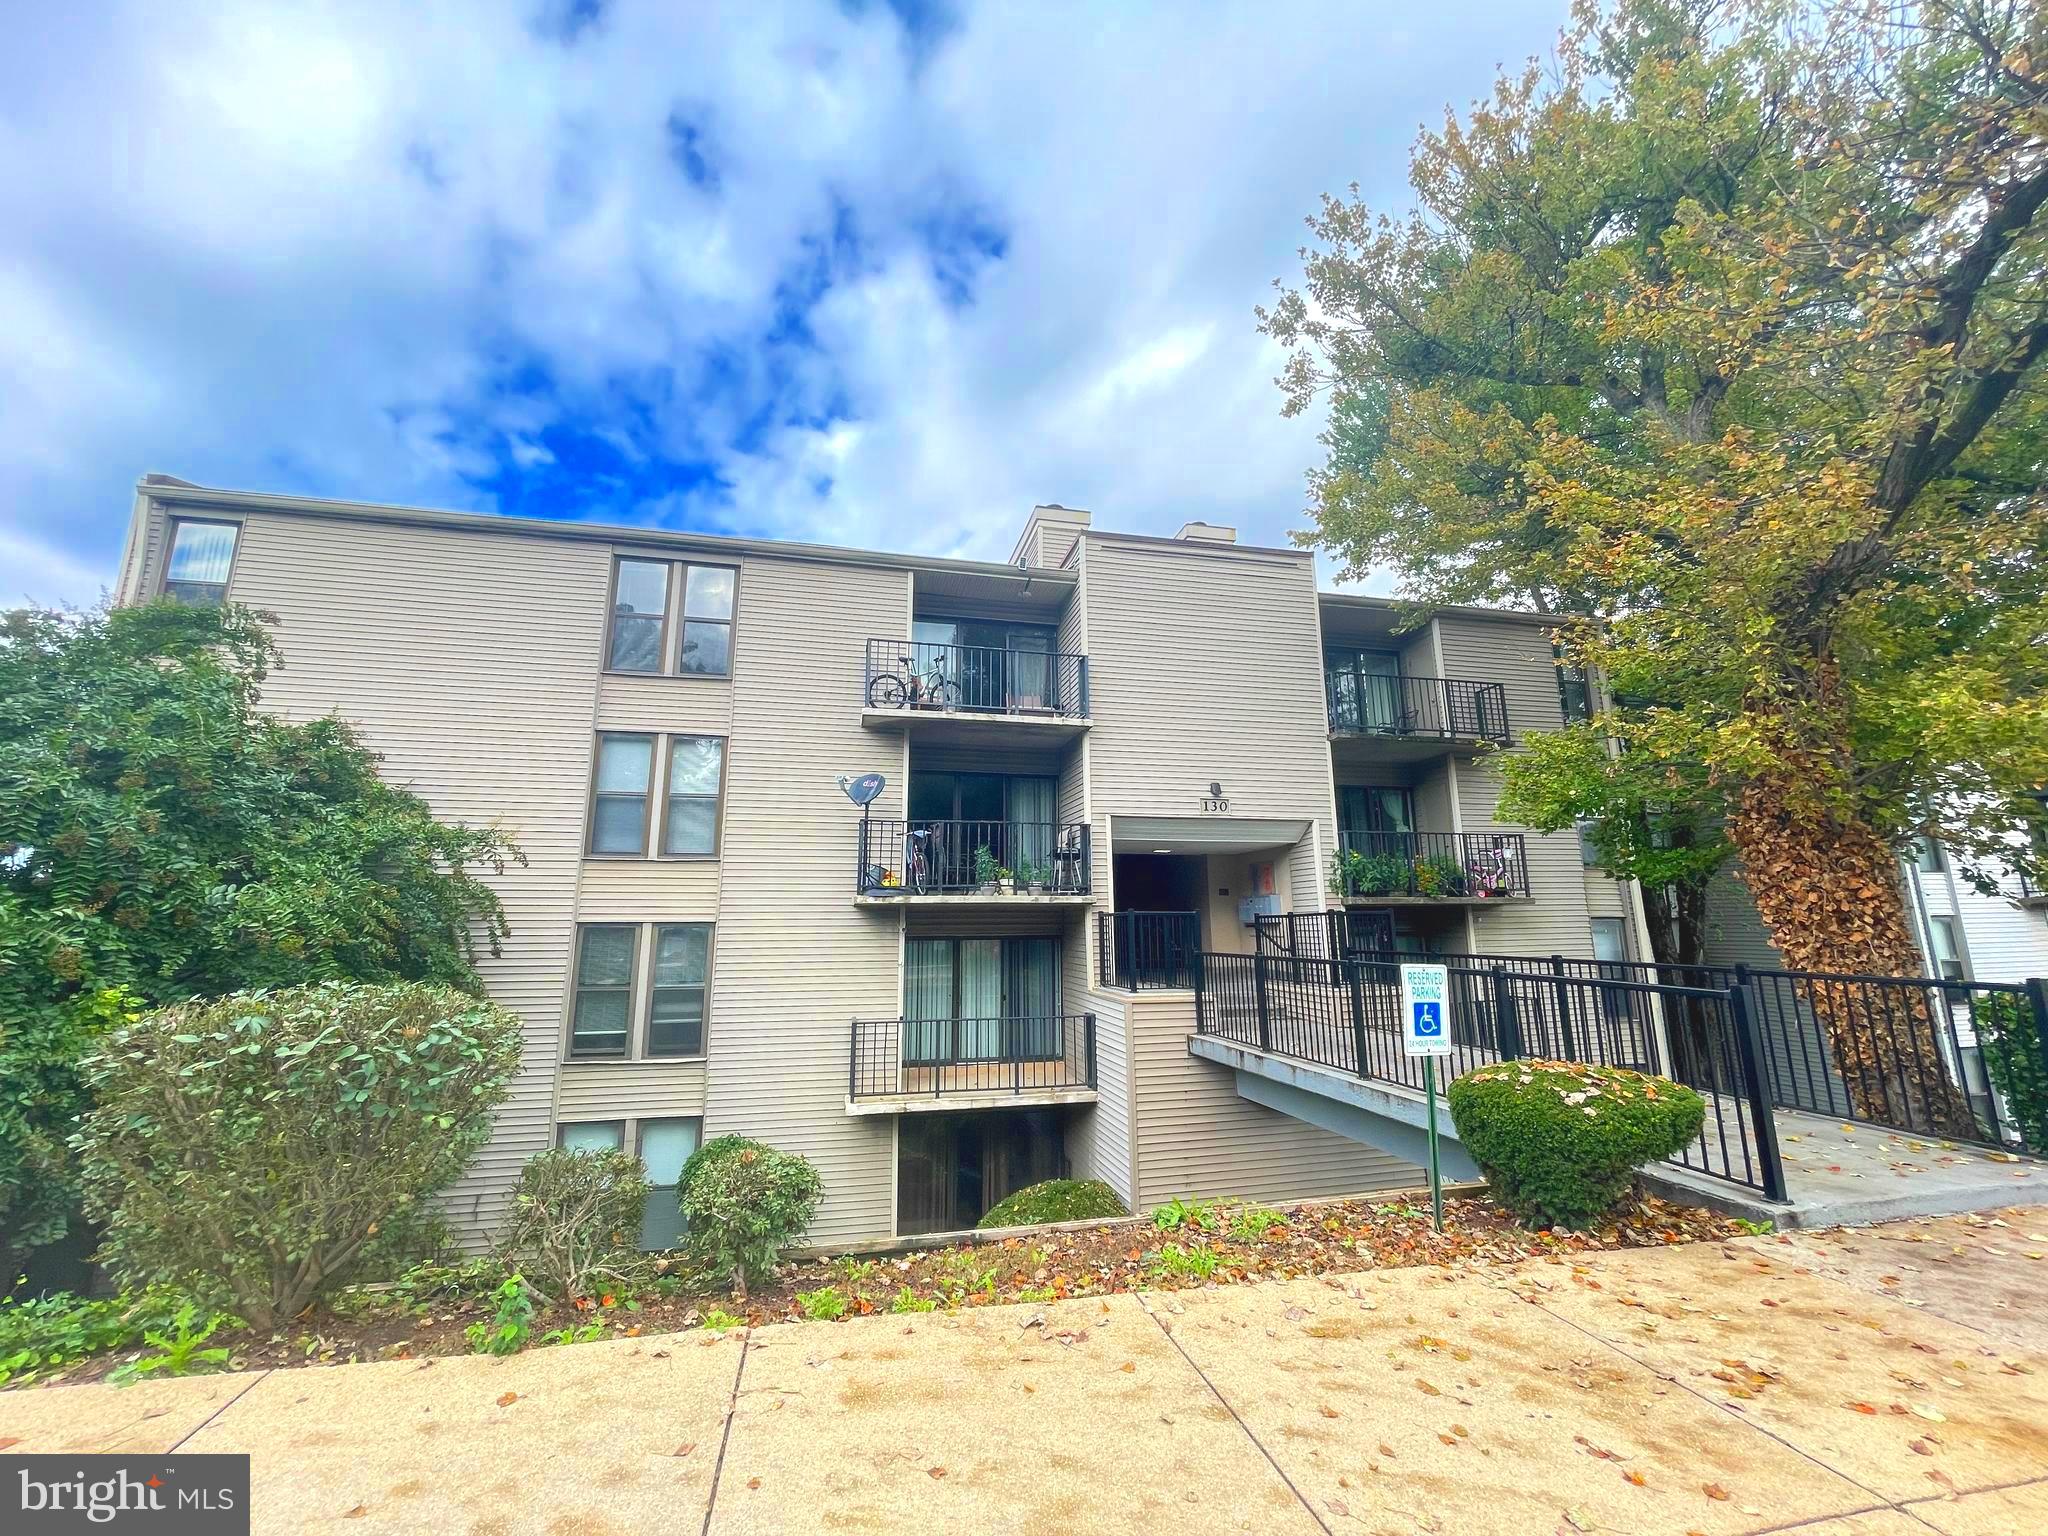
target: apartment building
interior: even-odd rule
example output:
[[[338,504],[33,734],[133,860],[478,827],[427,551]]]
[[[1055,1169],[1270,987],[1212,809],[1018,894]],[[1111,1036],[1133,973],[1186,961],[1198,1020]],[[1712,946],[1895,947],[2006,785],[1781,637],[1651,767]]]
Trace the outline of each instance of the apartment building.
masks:
[[[1190,1055],[1193,955],[1254,948],[1262,919],[1336,909],[1357,945],[1626,958],[1643,955],[1635,893],[1584,866],[1575,834],[1535,834],[1497,821],[1501,754],[1575,707],[1534,617],[1459,608],[1408,626],[1388,602],[1318,591],[1307,552],[1240,545],[1231,530],[1192,523],[1171,539],[1105,531],[1078,509],[1035,507],[1005,564],[209,490],[153,475],[139,486],[117,600],[233,601],[271,612],[286,665],[266,683],[265,705],[290,718],[344,717],[442,817],[505,826],[528,859],[497,881],[512,935],[484,979],[526,1021],[525,1062],[490,1144],[446,1204],[469,1241],[489,1237],[522,1162],[552,1144],[634,1149],[655,1181],[645,1240],[672,1239],[675,1171],[703,1136],[742,1131],[814,1159],[827,1189],[813,1240],[844,1247],[968,1226],[1012,1188],[1058,1174],[1104,1179],[1137,1209],[1179,1195],[1300,1198],[1412,1185],[1417,1171],[1392,1157],[1238,1097],[1232,1073]]]

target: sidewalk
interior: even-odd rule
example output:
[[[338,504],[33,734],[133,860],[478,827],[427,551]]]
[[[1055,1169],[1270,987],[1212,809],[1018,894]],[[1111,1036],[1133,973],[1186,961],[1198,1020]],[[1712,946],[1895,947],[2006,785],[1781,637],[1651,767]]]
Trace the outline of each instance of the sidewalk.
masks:
[[[1325,1532],[1801,1532],[1817,1536],[1974,1536],[2048,1530],[2048,1207],[1866,1231],[1587,1255],[1577,1264],[1400,1270],[1202,1291],[763,1328],[746,1337],[697,1334],[536,1350],[507,1360],[464,1358],[0,1394],[0,1446],[15,1450],[250,1451],[256,1531],[581,1536],[667,1531]]]

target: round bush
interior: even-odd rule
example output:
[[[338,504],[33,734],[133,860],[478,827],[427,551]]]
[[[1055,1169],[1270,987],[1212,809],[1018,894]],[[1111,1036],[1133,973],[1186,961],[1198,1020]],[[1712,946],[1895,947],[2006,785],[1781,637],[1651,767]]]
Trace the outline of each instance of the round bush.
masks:
[[[391,1246],[432,1214],[425,1202],[459,1177],[491,1133],[492,1115],[520,1061],[519,1018],[479,997],[442,985],[326,983],[270,992],[246,992],[162,1009],[105,1036],[84,1066],[95,1103],[71,1143],[80,1153],[87,1209],[107,1230],[104,1254],[130,1284],[164,1282],[227,1301],[258,1329],[276,1328],[344,1280],[374,1246]]]
[[[1129,1213],[1114,1191],[1102,1181],[1057,1179],[1046,1181],[1017,1190],[989,1210],[976,1225],[980,1230],[1097,1218],[1125,1216]]]
[[[1446,1095],[1461,1142],[1482,1171],[1496,1200],[1523,1219],[1543,1226],[1583,1227],[1614,1207],[1630,1189],[1636,1169],[1679,1151],[1701,1131],[1706,1105],[1695,1091],[1666,1079],[1620,1068],[1532,1059],[1482,1067],[1450,1083]]]
[[[628,1276],[639,1262],[638,1244],[650,1185],[640,1160],[621,1151],[553,1149],[537,1154],[523,1167],[499,1250],[504,1262],[552,1298],[569,1303]]]
[[[815,1167],[806,1159],[739,1135],[724,1135],[705,1143],[685,1162],[678,1181],[678,1203],[687,1229],[686,1247],[692,1257],[744,1297],[748,1286],[769,1278],[781,1249],[795,1242],[807,1228],[822,1196],[822,1181]]]

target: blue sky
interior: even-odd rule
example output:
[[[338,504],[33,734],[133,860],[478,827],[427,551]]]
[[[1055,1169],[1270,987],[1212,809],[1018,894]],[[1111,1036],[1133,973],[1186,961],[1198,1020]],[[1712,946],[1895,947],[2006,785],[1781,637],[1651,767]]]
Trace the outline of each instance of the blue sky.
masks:
[[[152,469],[215,485],[1001,558],[1034,500],[1090,507],[1102,527],[1166,532],[1199,517],[1274,543],[1302,522],[1302,473],[1318,457],[1314,421],[1280,419],[1276,351],[1255,332],[1251,308],[1297,271],[1303,220],[1318,194],[1357,180],[1380,207],[1405,208],[1407,149],[1419,124],[1487,89],[1495,69],[1549,46],[1563,0],[1207,7],[875,0],[726,6],[626,0],[94,5],[83,1],[16,17],[0,76],[0,600],[91,602],[111,574],[137,476]]]

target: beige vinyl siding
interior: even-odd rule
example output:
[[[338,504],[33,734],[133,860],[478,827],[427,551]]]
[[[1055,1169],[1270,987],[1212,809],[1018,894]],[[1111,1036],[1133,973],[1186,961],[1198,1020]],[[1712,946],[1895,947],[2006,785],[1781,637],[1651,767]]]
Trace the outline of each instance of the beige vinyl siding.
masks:
[[[1423,1178],[1418,1169],[1386,1154],[1239,1097],[1232,1071],[1189,1055],[1186,1042],[1194,1030],[1194,1003],[1187,993],[1131,996],[1127,1008],[1141,1119],[1137,1152],[1138,1208],[1151,1208],[1178,1196],[1201,1198],[1237,1196],[1264,1201],[1307,1199],[1413,1186]]]
[[[813,1159],[822,1174],[826,1197],[809,1237],[820,1245],[873,1238],[893,1232],[893,1124],[885,1117],[848,1115],[845,1106],[851,1020],[898,1014],[901,940],[895,914],[857,909],[852,901],[859,813],[836,788],[837,775],[885,770],[890,781],[872,814],[901,817],[905,786],[896,766],[903,748],[893,735],[864,730],[858,713],[866,637],[898,632],[909,600],[908,573],[751,557],[742,562],[722,850],[722,883],[711,1002],[705,1134],[749,1134]]]
[[[625,1118],[697,1117],[703,1114],[706,1095],[707,1066],[703,1061],[648,1060],[617,1062],[570,1062],[560,1068],[555,1114],[558,1124]]]
[[[604,730],[664,731],[681,734],[728,735],[731,727],[733,686],[731,680],[681,675],[670,676],[603,674],[597,680],[597,728]]]
[[[1624,887],[1614,879],[1593,868],[1587,868],[1582,865],[1582,878],[1586,907],[1589,917],[1612,918],[1626,918],[1630,915]]]
[[[577,915],[580,922],[713,922],[719,915],[723,861],[707,859],[656,859],[590,858],[584,864],[577,899]],[[850,863],[846,882],[850,891],[853,878]]]
[[[1069,1121],[1066,1147],[1074,1178],[1102,1180],[1113,1188],[1126,1205],[1135,1208],[1130,1114],[1131,1092],[1129,1056],[1126,1041],[1126,995],[1093,989],[1071,966],[1063,977],[1067,1012],[1092,1013],[1096,1020],[1098,1102],[1074,1112]]]
[[[550,1118],[591,756],[592,717],[609,558],[605,548],[478,532],[368,525],[334,519],[254,513],[244,518],[229,591],[231,600],[275,613],[285,664],[264,683],[264,707],[297,722],[332,714],[357,725],[368,745],[383,755],[382,777],[421,795],[443,819],[503,825],[528,859],[491,880],[505,905],[510,930],[502,957],[478,962],[489,993],[525,1020],[524,1063],[485,1150],[443,1202],[460,1237],[473,1244],[493,1233],[520,1165],[551,1142]]]
[[[1497,753],[1452,763],[1461,828],[1464,832],[1511,831],[1524,835],[1532,898],[1472,911],[1474,945],[1482,953],[1591,956],[1591,937],[1586,884],[1575,830],[1541,833],[1495,818],[1502,787],[1502,755]],[[1502,684],[1510,728],[1517,742],[1534,732],[1559,730],[1564,725],[1548,634],[1535,624],[1445,613],[1434,619],[1447,676]]]

